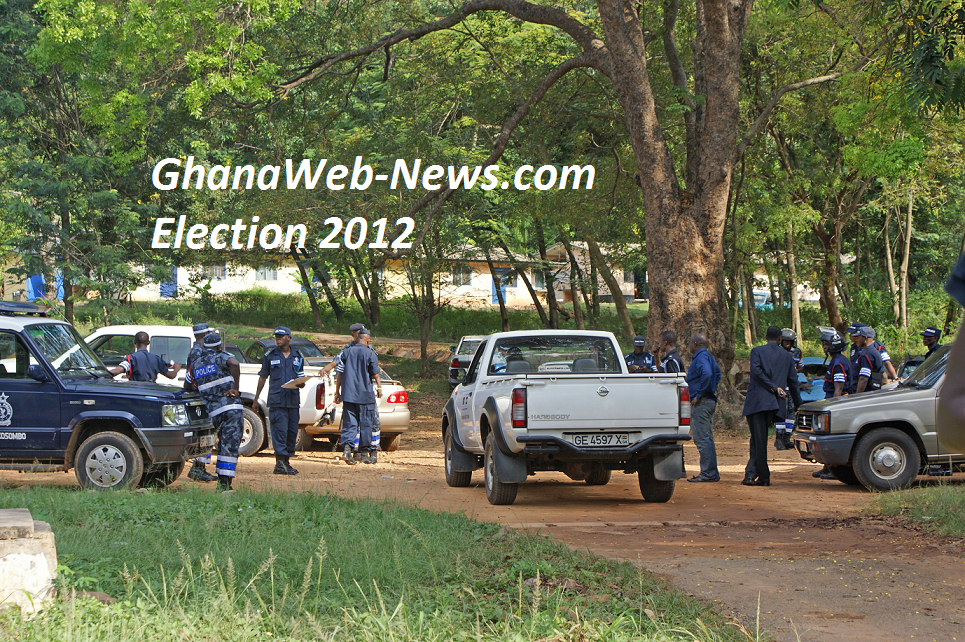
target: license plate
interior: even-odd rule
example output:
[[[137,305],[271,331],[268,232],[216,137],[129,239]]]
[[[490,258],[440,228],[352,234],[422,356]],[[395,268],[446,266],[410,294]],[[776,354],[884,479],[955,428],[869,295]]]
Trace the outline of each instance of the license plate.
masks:
[[[570,436],[571,443],[577,446],[584,447],[629,446],[629,433],[590,433],[588,434],[576,434]]]
[[[215,441],[215,435],[205,435],[201,437],[200,444],[201,447],[210,447],[214,445]]]
[[[800,452],[807,454],[809,453],[809,446],[808,442],[802,441],[796,441],[797,445]]]

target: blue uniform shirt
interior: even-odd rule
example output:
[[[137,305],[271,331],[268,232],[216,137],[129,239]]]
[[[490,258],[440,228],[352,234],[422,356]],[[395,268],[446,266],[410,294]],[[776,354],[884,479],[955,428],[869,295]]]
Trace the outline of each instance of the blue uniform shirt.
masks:
[[[864,391],[880,389],[884,368],[882,358],[877,349],[873,345],[856,351],[853,357],[852,364],[852,373],[853,379],[851,392],[855,392],[859,377],[867,377],[869,381]]]
[[[721,379],[721,372],[715,360],[705,348],[701,348],[695,354],[688,370],[686,380],[688,384],[691,404],[700,399],[704,398],[716,400],[716,389]]]
[[[628,367],[634,366],[646,369],[649,373],[653,368],[653,363],[654,359],[652,354],[647,351],[643,351],[640,355],[633,352],[630,353],[625,356],[625,361]]]
[[[841,353],[834,353],[828,365],[828,370],[824,380],[823,389],[826,395],[825,399],[833,397],[835,388],[835,383],[844,383],[843,392],[848,393],[851,389],[853,380],[851,364]]]
[[[141,348],[134,353],[126,356],[119,364],[131,381],[145,381],[154,382],[159,373],[167,373],[169,370],[169,365],[159,356],[149,352],[146,348]]]
[[[304,359],[296,350],[292,349],[287,359],[280,349],[275,347],[264,356],[259,376],[267,378],[269,386],[267,403],[269,407],[288,408],[298,408],[300,404],[300,390],[296,388],[292,389],[287,389],[280,387],[295,378],[305,376],[304,369]]]
[[[358,404],[372,404],[377,403],[372,383],[372,377],[379,375],[380,371],[376,353],[362,344],[356,344],[342,351],[340,355],[341,361],[336,368],[337,372],[341,374],[341,389],[340,394],[343,401]]]

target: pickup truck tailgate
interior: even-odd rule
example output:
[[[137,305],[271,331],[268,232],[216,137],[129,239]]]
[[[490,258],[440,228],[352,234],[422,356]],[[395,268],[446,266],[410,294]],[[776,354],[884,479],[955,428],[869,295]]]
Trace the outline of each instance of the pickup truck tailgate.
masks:
[[[678,384],[683,384],[683,378],[676,376],[623,375],[612,377],[595,375],[555,377],[543,377],[536,375],[517,382],[527,389],[527,426],[529,430],[578,430],[616,428],[676,429],[678,425],[679,402],[678,397]]]

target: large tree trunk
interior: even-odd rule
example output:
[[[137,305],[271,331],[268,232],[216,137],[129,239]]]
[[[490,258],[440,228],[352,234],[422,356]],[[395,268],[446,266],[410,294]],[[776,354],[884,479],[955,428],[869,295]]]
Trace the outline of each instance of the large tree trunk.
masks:
[[[501,283],[496,283],[497,275],[488,247],[484,245],[483,248],[484,255],[492,277],[500,312],[503,332],[508,332],[510,329],[509,321],[504,299],[502,295]]]
[[[908,197],[907,219],[905,228],[904,245],[900,275],[901,292],[900,299],[900,315],[902,327],[907,335],[908,322],[907,295],[909,285],[908,270],[911,243],[913,228],[913,192],[910,191]]]
[[[798,283],[797,278],[795,249],[794,249],[793,226],[788,232],[786,236],[786,248],[788,271],[788,287],[791,305],[791,311],[792,329],[800,339],[803,339],[802,334],[799,299],[797,288]]]
[[[564,234],[561,238],[570,262],[570,270],[569,283],[572,301],[574,308],[574,318],[577,329],[585,329],[585,325],[583,313],[580,305],[579,298],[582,294],[578,291],[577,284],[577,275],[579,272],[579,266],[573,253],[568,239]]]
[[[886,215],[884,230],[885,250],[888,284],[889,292],[891,296],[894,317],[896,321],[901,318],[900,308],[898,300],[898,289],[895,283],[895,275],[894,270],[890,236],[890,224],[892,217],[892,210],[888,208]]]
[[[635,335],[633,324],[624,298],[620,286],[606,262],[597,242],[587,235],[586,239],[591,255],[592,260],[597,264],[605,282],[610,290],[617,312],[619,318],[623,326],[624,333],[628,339],[632,340]]]
[[[323,324],[320,312],[311,280],[306,270],[303,262],[299,260],[298,247],[292,246],[291,251],[309,300],[316,328],[320,330],[323,328]]]
[[[559,318],[558,305],[555,290],[555,274],[553,269],[547,269],[549,266],[547,259],[546,243],[542,223],[540,219],[536,219],[535,224],[536,236],[541,262],[541,269],[544,279],[544,284],[546,292],[546,298],[549,317],[549,327],[555,329],[559,328]]]
[[[705,333],[724,373],[730,369],[734,356],[723,287],[723,231],[737,145],[739,76],[741,42],[753,0],[697,0],[694,51],[694,94],[703,98],[685,118],[686,136],[685,189],[681,189],[671,154],[658,119],[647,66],[647,43],[636,12],[637,3],[617,0],[598,0],[601,21],[612,60],[611,81],[624,112],[645,204],[648,270],[650,287],[648,338],[653,343],[661,331],[673,328],[679,337],[688,337],[697,332]],[[663,43],[674,83],[685,92],[691,91],[672,36],[677,5],[670,1],[665,11]]]
[[[835,291],[837,280],[837,272],[838,258],[834,255],[837,250],[838,245],[836,237],[840,234],[840,227],[833,224],[833,233],[829,234],[816,223],[812,228],[823,245],[823,263],[820,275],[820,295],[828,316],[829,324],[843,334],[846,329],[837,301]]]
[[[532,299],[536,310],[544,327],[550,327],[549,320],[545,311],[531,282],[527,276],[525,267],[522,263],[518,261],[505,242],[501,237],[497,237],[500,245],[513,266],[519,279],[522,280]]]

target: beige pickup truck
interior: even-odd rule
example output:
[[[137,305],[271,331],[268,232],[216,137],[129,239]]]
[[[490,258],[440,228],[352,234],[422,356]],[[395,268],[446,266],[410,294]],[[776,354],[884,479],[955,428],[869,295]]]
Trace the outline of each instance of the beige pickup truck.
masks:
[[[936,430],[936,405],[941,392],[949,350],[947,346],[938,349],[904,381],[896,388],[812,402],[803,405],[798,411],[792,439],[802,459],[827,465],[837,480],[850,485],[862,485],[871,490],[885,490],[905,488],[911,485],[919,475],[946,476],[965,468],[965,454],[950,451],[939,443]]]

